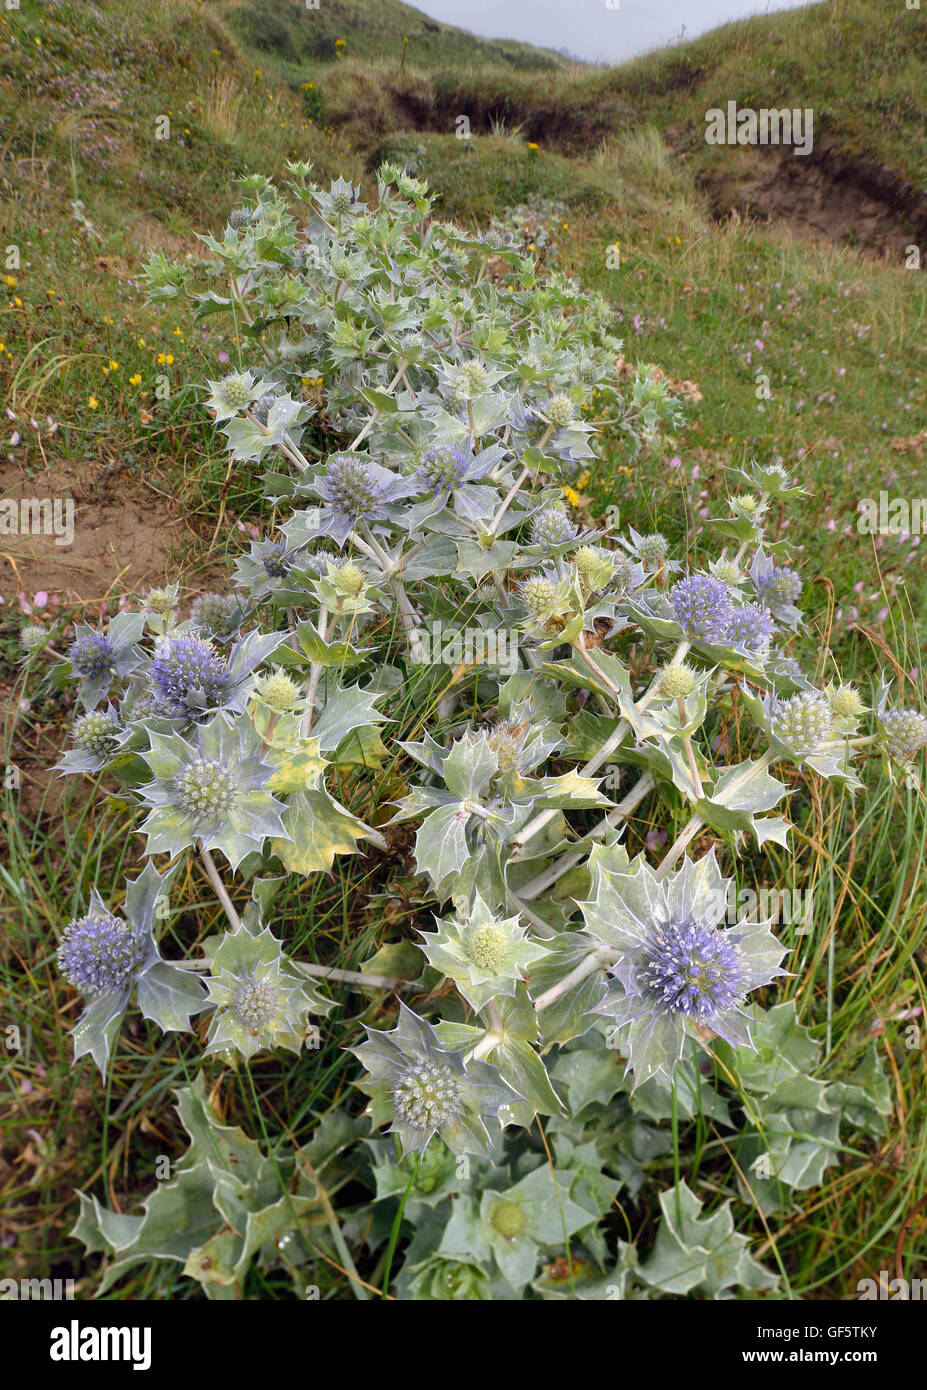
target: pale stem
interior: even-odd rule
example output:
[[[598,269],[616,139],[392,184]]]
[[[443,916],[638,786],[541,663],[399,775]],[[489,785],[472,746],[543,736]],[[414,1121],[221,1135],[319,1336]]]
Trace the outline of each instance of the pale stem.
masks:
[[[494,540],[499,525],[513,499],[521,487],[530,470],[526,466],[501,503],[488,529],[488,536]]]
[[[572,988],[605,966],[614,963],[618,958],[618,953],[602,944],[591,950],[587,956],[564,978],[542,994],[534,1002],[536,1013],[548,1007]]]
[[[593,830],[590,837],[597,839],[604,838],[607,828],[616,826],[619,821],[628,818],[653,787],[654,783],[653,775],[649,772],[642,775],[622,800],[613,808]],[[533,899],[541,896],[565,874],[584,859],[585,850],[566,854],[533,879],[518,889],[519,898]]]
[[[703,816],[694,814],[674,842],[656,870],[656,878],[661,881],[668,875],[679,856],[705,823]],[[723,806],[729,803],[731,796],[776,761],[778,754],[768,749],[757,762],[738,776],[714,801]]]
[[[222,881],[210,852],[205,846],[200,848],[200,857],[214,890],[234,930],[240,930],[242,926],[241,919]]]
[[[581,776],[590,776],[605,763],[621,742],[631,726],[625,719],[620,719],[615,729],[597,753],[580,771]],[[540,813],[529,822],[512,841],[513,849],[513,857],[516,857],[525,844],[559,813],[555,808]],[[657,693],[659,682],[658,675],[649,688],[637,703],[637,709],[644,710]],[[689,648],[689,641],[683,641],[678,646],[670,664],[677,664],[682,661]]]
[[[695,790],[696,799],[702,795],[702,786],[701,779],[696,762],[691,737],[688,733],[682,733],[681,737],[688,762],[688,766]],[[677,709],[681,724],[685,725],[687,718],[684,699],[680,697],[677,701]]]

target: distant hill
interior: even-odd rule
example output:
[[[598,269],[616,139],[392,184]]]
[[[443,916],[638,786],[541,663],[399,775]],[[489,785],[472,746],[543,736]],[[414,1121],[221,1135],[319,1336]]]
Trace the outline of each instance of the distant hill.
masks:
[[[212,7],[239,41],[249,45],[285,69],[333,61],[339,57],[337,42],[343,40],[344,56],[372,60],[405,59],[409,64],[431,71],[466,65],[490,65],[533,73],[553,70],[573,61],[552,50],[544,50],[513,40],[485,40],[451,25],[440,23],[399,0],[320,0],[318,9],[310,9],[300,0],[221,0]]]

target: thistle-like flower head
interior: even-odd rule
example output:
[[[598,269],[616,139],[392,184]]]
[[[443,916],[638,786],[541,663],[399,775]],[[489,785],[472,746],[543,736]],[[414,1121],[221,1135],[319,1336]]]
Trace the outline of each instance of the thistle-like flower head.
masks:
[[[272,710],[278,713],[284,713],[295,709],[300,702],[300,689],[296,682],[283,670],[276,670],[264,677],[256,677],[254,684],[254,695]]]
[[[346,598],[357,598],[368,581],[368,575],[362,567],[352,561],[336,566],[329,565],[329,578],[336,593]]]
[[[306,1033],[308,1012],[327,1013],[326,1004],[300,976],[282,952],[281,944],[267,928],[257,932],[242,928],[225,934],[212,956],[206,983],[210,1002],[216,1006],[209,1030],[208,1052],[236,1050],[246,1059],[261,1050],[280,1047],[299,1052]]]
[[[725,636],[725,642],[750,652],[763,653],[767,651],[775,631],[775,625],[770,611],[759,603],[746,603],[734,609]]]
[[[738,947],[731,942],[727,932],[700,922],[691,916],[683,921],[671,921],[654,932],[645,954],[643,977],[659,998],[665,1011],[704,1021],[735,1005],[744,994],[741,956]]]
[[[65,928],[58,951],[58,965],[62,974],[72,986],[87,996],[122,990],[135,979],[145,963],[149,947],[146,934],[130,927],[125,921],[100,906],[87,914],[74,920]]]
[[[385,519],[394,503],[421,492],[423,484],[418,476],[406,478],[376,463],[368,454],[343,450],[330,456],[323,472],[312,486],[329,506],[323,510],[322,529],[342,545],[360,521],[369,522]]]
[[[716,642],[723,641],[728,630],[733,614],[733,605],[728,590],[721,581],[701,574],[692,574],[675,584],[669,591],[669,597],[675,618],[689,639]]]
[[[499,721],[490,729],[485,732],[485,738],[488,745],[497,756],[499,773],[522,770],[522,753],[524,742],[525,726],[513,724],[506,721]]]
[[[50,634],[47,629],[38,624],[26,624],[19,631],[19,642],[25,652],[30,653],[43,647],[48,640]]]
[[[562,505],[555,503],[545,506],[531,518],[530,534],[531,544],[552,549],[569,543],[577,536],[577,529],[570,520],[568,513]]]
[[[392,1118],[391,1130],[400,1136],[403,1155],[416,1150],[423,1152],[436,1133],[454,1153],[488,1153],[489,1135],[484,1121],[498,1118],[500,1108],[521,1098],[502,1078],[497,1068],[479,1060],[465,1064],[463,1052],[443,1049],[433,1028],[401,1004],[398,1028],[388,1033],[368,1028],[368,1041],[353,1051],[366,1068],[370,1077],[358,1085],[372,1098],[371,1110],[376,1124]]]
[[[281,579],[285,577],[293,566],[293,559],[285,541],[270,542],[262,558],[262,564],[269,579]]]
[[[791,605],[796,603],[802,592],[803,582],[798,574],[788,567],[774,566],[771,571],[757,575],[754,580],[757,592],[773,606]]]
[[[266,837],[289,838],[281,819],[282,806],[266,787],[274,769],[261,760],[262,741],[248,718],[220,713],[207,722],[196,726],[190,742],[178,734],[150,732],[150,749],[141,755],[155,775],[154,781],[141,789],[141,795],[152,809],[140,830],[148,836],[148,853],[175,853],[194,843],[221,850],[234,869],[251,850],[260,850]]]
[[[671,1076],[688,1037],[703,1042],[713,1033],[735,1046],[751,1043],[744,1007],[747,994],[781,974],[780,963],[785,951],[766,925],[743,920],[728,928],[720,924],[728,909],[730,881],[721,877],[713,851],[695,862],[686,858],[676,874],[661,880],[642,858],[633,861],[627,872],[614,872],[593,864],[593,898],[581,905],[588,931],[617,957],[610,971],[614,980],[596,1011],[610,1017],[622,1035],[621,1044],[637,1084],[658,1072]]]
[[[709,564],[709,570],[713,577],[721,581],[726,587],[735,589],[744,583],[746,577],[738,564],[732,560],[720,559]]]
[[[567,427],[573,422],[575,415],[575,407],[573,402],[568,396],[561,394],[552,398],[547,408],[547,412],[552,423],[561,428]]]
[[[465,451],[442,445],[436,445],[425,452],[421,457],[417,472],[425,490],[430,493],[440,493],[459,487],[466,479],[470,465],[470,461]]]
[[[74,742],[79,749],[96,758],[104,758],[110,755],[116,748],[120,731],[119,719],[112,707],[93,711],[76,719],[73,731]]]
[[[230,687],[230,670],[228,664],[209,641],[193,635],[183,634],[178,636],[162,638],[152,664],[151,678],[165,712],[174,718],[201,718],[208,710],[222,707]]]
[[[237,598],[233,595],[226,595],[215,593],[209,593],[200,596],[194,601],[191,610],[191,626],[200,636],[221,641],[234,636],[242,622],[243,615]]]
[[[91,630],[80,633],[72,645],[69,654],[73,669],[78,675],[90,679],[102,677],[111,671],[115,649],[105,635]]]
[[[489,379],[485,368],[479,361],[473,360],[459,367],[455,375],[455,393],[460,400],[472,399],[482,394],[487,390]]]
[[[885,709],[879,716],[878,723],[879,743],[892,760],[903,765],[911,763],[919,751],[927,745],[927,716],[912,708]]]
[[[659,686],[661,693],[672,699],[684,699],[692,693],[695,688],[697,679],[695,673],[687,665],[680,663],[674,663],[665,667],[661,672]]]
[[[206,407],[214,413],[216,421],[220,423],[237,416],[258,400],[267,389],[269,384],[266,380],[256,380],[254,374],[249,371],[230,373],[218,381],[208,380],[210,394],[205,403]]]
[[[639,538],[637,545],[637,552],[647,568],[652,569],[657,569],[666,557],[668,550],[668,540],[660,533],[653,533]]]
[[[92,709],[106,696],[114,679],[128,675],[142,662],[142,655],[136,644],[145,629],[145,615],[137,613],[119,612],[111,619],[104,634],[86,625],[79,626],[68,655],[71,676],[82,681],[78,697],[85,708]]]
[[[338,453],[329,458],[324,481],[327,498],[337,510],[346,516],[354,519],[374,512],[382,497],[376,477],[372,474],[369,457],[355,453]]]
[[[92,889],[88,911],[65,927],[58,950],[58,965],[68,982],[87,997],[86,1007],[72,1033],[76,1060],[89,1052],[104,1076],[119,1024],[135,988],[142,1013],[166,1031],[188,1028],[190,1015],[202,1008],[205,994],[197,978],[161,959],[153,937],[158,904],[170,880],[170,871],[162,876],[149,861],[138,877],[127,881],[124,906],[119,914],[113,913]]]
[[[833,733],[833,713],[826,697],[817,691],[805,691],[784,699],[774,699],[769,706],[769,725],[771,733],[792,752],[801,755],[814,753]]]
[[[847,720],[854,720],[865,711],[866,707],[858,691],[853,685],[844,684],[829,692],[829,700],[834,714],[837,718]]]
[[[425,935],[423,949],[430,963],[455,982],[461,993],[475,1009],[481,1009],[492,999],[514,996],[517,985],[533,963],[547,954],[547,948],[527,937],[526,930],[517,917],[502,918],[491,912],[478,893],[470,910],[453,917],[437,920],[437,932]]]
[[[627,558],[628,570],[634,567],[628,557],[617,557],[608,551],[592,545],[583,545],[572,554],[573,563],[584,587],[593,593],[603,590],[616,573],[616,559]]]

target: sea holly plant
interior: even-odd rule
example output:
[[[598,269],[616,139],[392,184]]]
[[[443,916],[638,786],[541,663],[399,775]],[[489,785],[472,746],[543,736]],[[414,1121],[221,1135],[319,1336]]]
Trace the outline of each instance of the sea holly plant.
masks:
[[[124,1217],[84,1198],[78,1234],[110,1260],[108,1283],[138,1258],[175,1259],[210,1297],[245,1296],[252,1260],[299,1287],[320,1257],[363,1299],[378,1290],[410,1299],[714,1296],[778,1288],[778,1274],[755,1261],[730,1214],[752,1196],[740,1169],[714,1169],[711,1190],[664,1189],[649,1252],[625,1242],[608,1218],[615,1202],[641,1201],[675,1147],[668,1127],[707,1117],[743,1149],[770,1213],[825,1168],[848,1136],[878,1136],[887,1114],[877,1056],[864,1039],[844,1076],[814,1048],[779,1084],[764,1061],[794,972],[792,925],[730,908],[735,882],[793,846],[790,804],[802,784],[844,799],[866,794],[865,759],[910,779],[927,738],[925,715],[878,690],[814,681],[802,668],[807,580],[777,529],[779,513],[804,491],[780,464],[730,469],[704,553],[686,554],[671,515],[648,531],[597,522],[581,491],[591,471],[659,444],[681,421],[680,405],[659,373],[615,371],[622,350],[613,308],[535,254],[537,244],[504,222],[475,235],[442,220],[426,184],[385,164],[369,200],[343,179],[322,189],[306,165],[291,165],[285,193],[253,174],[203,266],[148,262],[151,297],[189,303],[194,321],[224,316],[239,345],[235,366],[199,385],[230,467],[252,478],[265,529],[237,556],[232,588],[187,600],[172,584],[100,629],[80,628],[59,667],[79,706],[61,772],[104,780],[148,860],[118,913],[101,890],[61,941],[61,973],[89,1001],[75,1050],[118,1072],[117,1028],[134,987],[146,1019],[177,1031],[196,1079],[179,1101],[193,1154],[139,1216]],[[272,1154],[223,1125],[201,1088],[228,1066],[260,1083],[260,1060],[283,1054],[291,1083],[268,1104],[284,1128]],[[279,1098],[313,1114],[322,1081],[309,1083],[321,1018],[351,1081],[313,1139],[300,1146]],[[210,895],[171,917],[177,961],[157,955],[154,905],[168,877]],[[370,952],[358,970],[335,965],[325,889],[337,873],[345,885],[345,943]],[[370,1194],[364,1211],[336,1212],[340,1189]],[[191,1239],[170,1236],[173,1212],[197,1212]]]
[[[171,874],[159,874],[150,861],[136,879],[127,882],[122,913],[109,910],[94,889],[91,893],[88,911],[65,926],[58,948],[58,966],[65,979],[84,996],[87,1005],[72,1033],[75,1059],[89,1053],[101,1071],[106,1073],[113,1045],[134,990],[140,1011],[165,1031],[189,1029],[191,1018],[207,1006],[203,991],[197,979],[161,957],[154,935],[159,904],[165,902]]]

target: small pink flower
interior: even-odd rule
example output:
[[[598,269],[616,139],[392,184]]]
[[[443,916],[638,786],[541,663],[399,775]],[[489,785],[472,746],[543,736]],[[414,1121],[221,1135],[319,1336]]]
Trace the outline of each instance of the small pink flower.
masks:
[[[666,831],[654,829],[648,832],[645,841],[647,848],[653,852],[667,841],[668,836]]]
[[[876,616],[878,622],[883,622],[889,617],[889,609],[886,607],[882,607],[878,612]]]
[[[48,593],[45,591],[37,591],[33,598],[33,604],[35,608],[41,609],[45,608],[48,602]]]
[[[223,350],[218,353],[218,359],[219,363],[228,363],[230,359],[228,353]]]

